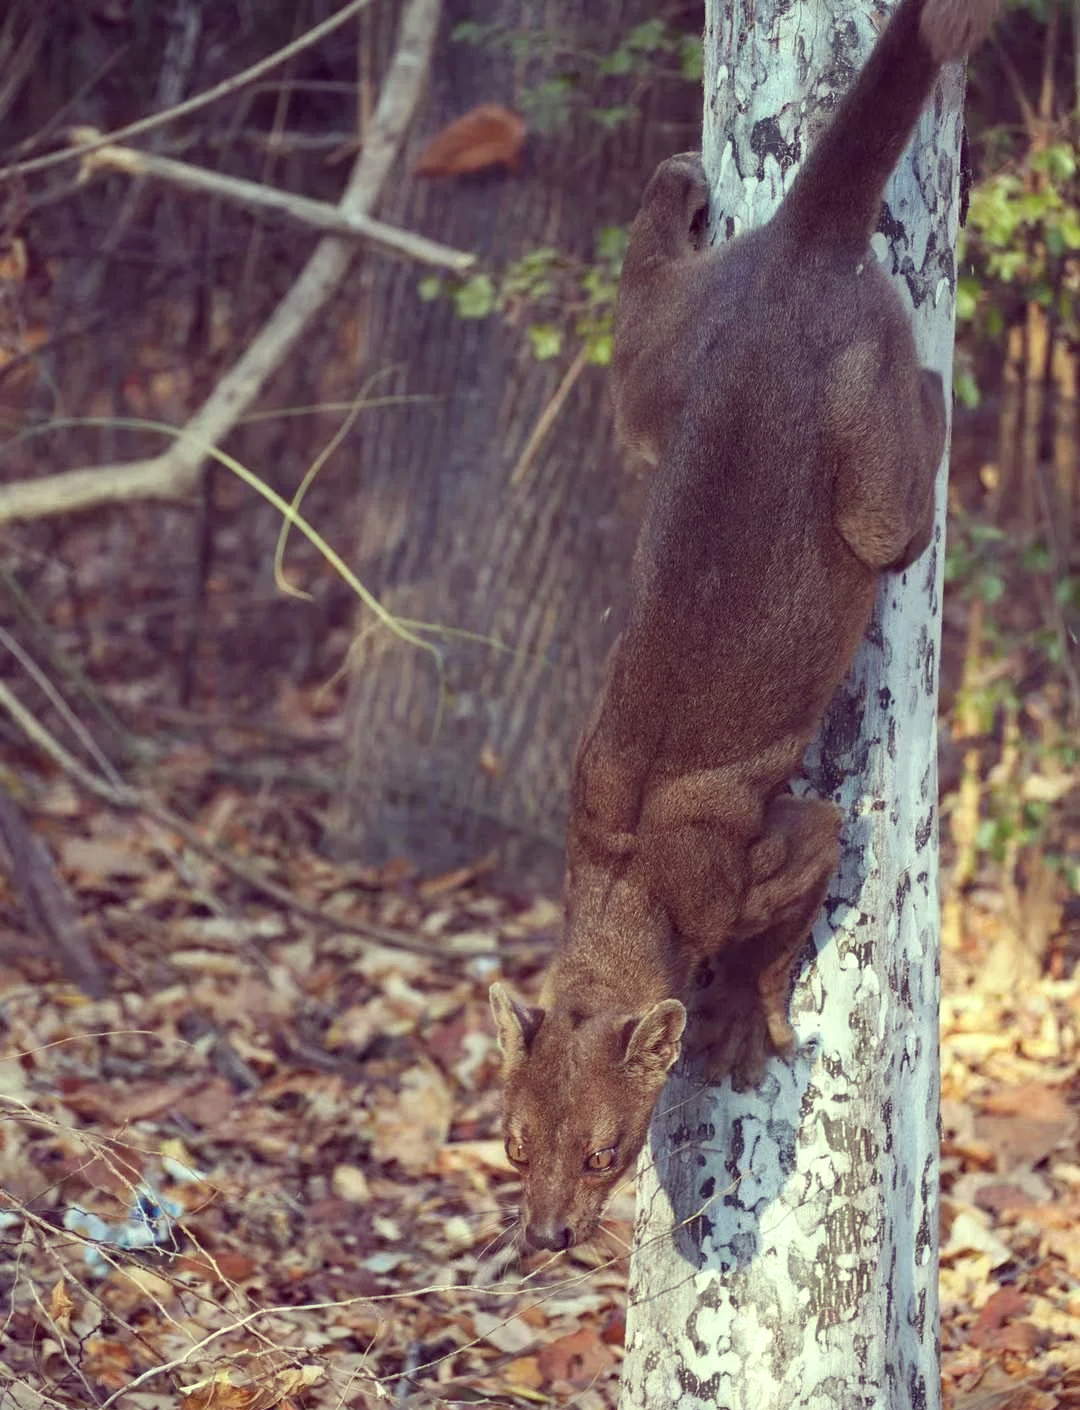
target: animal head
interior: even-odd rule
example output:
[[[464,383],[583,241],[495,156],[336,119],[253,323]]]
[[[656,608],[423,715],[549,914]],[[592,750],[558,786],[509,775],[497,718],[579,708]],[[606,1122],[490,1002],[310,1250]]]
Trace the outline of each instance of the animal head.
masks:
[[[605,1012],[590,1016],[559,1008],[528,1007],[513,999],[502,985],[494,984],[490,995],[504,1066],[504,1131],[507,1155],[522,1177],[521,1219],[526,1240],[531,1246],[562,1251],[583,1240],[594,1230],[613,1191],[627,1173],[644,1144],[655,1102],[678,1053],[687,1013],[678,999],[663,1000],[639,1015]]]

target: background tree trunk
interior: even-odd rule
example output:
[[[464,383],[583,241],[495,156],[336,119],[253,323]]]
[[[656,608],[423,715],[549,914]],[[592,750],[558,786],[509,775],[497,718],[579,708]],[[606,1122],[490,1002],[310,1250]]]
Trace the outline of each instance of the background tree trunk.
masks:
[[[444,641],[446,672],[440,713],[439,683],[430,658],[383,632],[365,637],[352,666],[348,832],[373,859],[411,854],[432,869],[473,860],[494,846],[512,870],[555,884],[560,874],[569,761],[613,631],[605,614],[624,591],[643,484],[621,467],[612,444],[603,370],[587,366],[525,477],[510,483],[517,460],[577,349],[569,342],[562,359],[538,364],[529,351],[524,326],[510,328],[501,317],[466,322],[446,301],[423,303],[416,269],[370,260],[364,311],[372,368],[396,368],[378,388],[428,397],[425,403],[366,414],[361,430],[359,563],[365,580],[396,613],[499,639],[514,653],[455,637]],[[604,226],[630,223],[648,170],[666,152],[695,140],[696,102],[691,84],[667,82],[649,87],[643,102],[662,113],[663,122],[635,122],[608,133],[585,113],[557,131],[531,134],[521,175],[498,171],[435,181],[404,179],[379,214],[502,266],[543,245],[593,260],[596,235]],[[447,3],[428,104],[412,140],[412,159],[434,132],[481,101],[520,106],[521,94],[553,76],[545,55],[554,37],[559,55],[610,52],[634,24],[655,16],[652,0],[581,5],[574,0],[502,0],[486,5]],[[504,46],[454,42],[454,27],[468,18],[532,36],[516,60]]]
[[[702,1087],[680,1066],[669,1085],[641,1165],[636,1249],[632,1265],[622,1405],[692,1407],[931,1407],[937,1405],[938,963],[936,708],[945,476],[940,477],[937,541],[906,575],[885,580],[867,640],[807,759],[812,789],[844,807],[843,858],[792,1003],[801,1052],[791,1067],[772,1061],[760,1090],[743,1095]],[[829,103],[868,55],[875,33],[861,0],[785,5],[756,0],[709,0],[705,44],[705,160],[715,184],[720,231],[762,222],[775,208]],[[959,68],[947,72],[888,195],[883,221],[898,286],[913,312],[920,357],[950,382],[962,79]]]

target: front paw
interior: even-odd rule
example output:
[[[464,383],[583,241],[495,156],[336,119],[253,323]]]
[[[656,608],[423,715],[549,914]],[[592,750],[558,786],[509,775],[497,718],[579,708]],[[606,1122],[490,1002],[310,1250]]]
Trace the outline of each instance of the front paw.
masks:
[[[746,1091],[755,1088],[763,1077],[767,1060],[777,1056],[790,1060],[795,1050],[795,1036],[785,1012],[767,1007],[760,994],[756,974],[752,972],[739,972],[732,966],[714,962],[712,981],[694,998],[691,1022],[684,1043],[685,1051],[699,1064],[707,1083],[718,1084],[730,1076],[735,1090]]]

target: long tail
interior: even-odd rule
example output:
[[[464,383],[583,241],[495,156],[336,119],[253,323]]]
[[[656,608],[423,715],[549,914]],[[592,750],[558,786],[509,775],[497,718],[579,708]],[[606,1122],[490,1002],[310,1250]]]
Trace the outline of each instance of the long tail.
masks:
[[[902,0],[855,82],[799,172],[778,216],[801,246],[826,243],[831,250],[862,250],[877,225],[885,183],[899,160],[943,64],[966,53],[985,34],[993,18],[997,0]]]

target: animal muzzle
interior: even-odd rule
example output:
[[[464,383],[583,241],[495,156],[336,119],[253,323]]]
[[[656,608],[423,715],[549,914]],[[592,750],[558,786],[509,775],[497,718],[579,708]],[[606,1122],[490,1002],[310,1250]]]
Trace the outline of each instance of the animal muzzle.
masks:
[[[560,1252],[572,1247],[575,1242],[575,1234],[570,1226],[556,1219],[530,1219],[525,1226],[524,1231],[526,1242],[533,1248]]]

